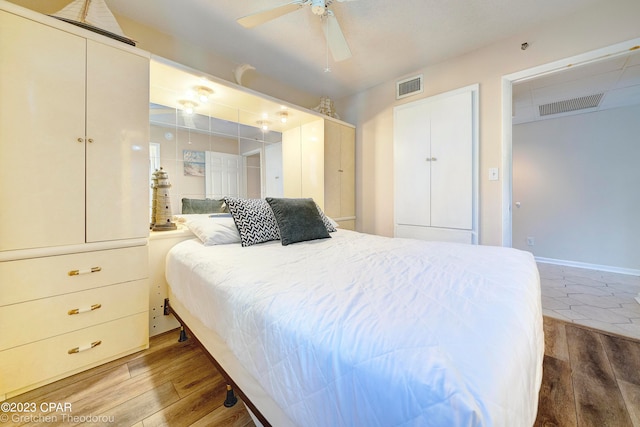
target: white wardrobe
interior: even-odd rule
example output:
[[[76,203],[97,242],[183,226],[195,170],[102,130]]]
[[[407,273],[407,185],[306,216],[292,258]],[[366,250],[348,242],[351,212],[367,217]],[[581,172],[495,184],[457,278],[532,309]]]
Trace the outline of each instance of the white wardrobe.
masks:
[[[7,398],[119,357],[148,347],[148,237],[149,161],[148,124],[149,54],[124,44],[6,2],[0,2],[0,190],[3,202],[0,206],[0,322],[3,332],[0,338],[0,400]]]
[[[325,120],[324,135],[324,175],[325,201],[324,212],[339,223],[340,227],[344,229],[355,230],[356,213],[355,208],[355,128],[346,124],[330,120]]]
[[[469,243],[478,243],[478,172],[477,125],[478,86],[475,85],[394,107],[395,236],[401,237]]]
[[[355,126],[330,118],[320,118],[315,121],[302,125],[299,129],[284,132],[282,145],[284,178],[283,185],[285,197],[312,197],[324,211],[329,216],[337,222],[341,228],[355,230]]]

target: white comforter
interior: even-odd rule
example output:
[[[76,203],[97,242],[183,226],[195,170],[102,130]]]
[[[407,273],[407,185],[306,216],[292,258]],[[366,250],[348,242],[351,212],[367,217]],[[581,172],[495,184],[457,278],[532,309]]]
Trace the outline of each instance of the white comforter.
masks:
[[[219,332],[236,356],[295,423],[301,426],[531,426],[535,420],[542,373],[543,339],[539,277],[533,257],[529,253],[506,248],[394,239],[340,230],[332,238],[284,246],[278,241],[242,248],[240,244],[205,247],[198,241],[186,241],[172,248],[167,260],[167,279],[175,296],[207,326]]]

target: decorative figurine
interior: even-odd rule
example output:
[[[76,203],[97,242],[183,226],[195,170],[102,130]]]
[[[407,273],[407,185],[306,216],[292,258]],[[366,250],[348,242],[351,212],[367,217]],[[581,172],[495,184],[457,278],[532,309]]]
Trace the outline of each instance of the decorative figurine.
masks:
[[[172,215],[170,198],[169,193],[169,189],[171,186],[168,179],[168,173],[161,168],[152,174],[153,186],[152,226],[152,231],[164,231],[177,229],[176,224],[172,222]]]
[[[320,100],[320,104],[317,107],[313,108],[313,110],[333,118],[340,119],[339,115],[335,111],[334,104],[332,100],[328,97],[322,96]]]
[[[158,178],[157,173],[158,175],[158,168],[151,174],[152,182],[150,186],[152,189],[152,196],[151,200],[152,208],[151,216],[150,229],[154,229],[153,228],[156,222],[156,210],[157,190]]]

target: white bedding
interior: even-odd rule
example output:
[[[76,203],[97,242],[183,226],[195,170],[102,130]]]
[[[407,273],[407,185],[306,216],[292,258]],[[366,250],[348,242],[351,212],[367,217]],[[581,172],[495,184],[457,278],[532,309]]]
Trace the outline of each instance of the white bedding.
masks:
[[[206,325],[218,332],[244,366],[298,426],[530,426],[534,423],[542,374],[543,338],[539,276],[531,253],[505,248],[395,239],[339,230],[331,238],[283,246],[277,241],[242,248],[239,244],[204,247],[198,240],[183,241],[171,250],[167,259],[167,279],[174,297]]]

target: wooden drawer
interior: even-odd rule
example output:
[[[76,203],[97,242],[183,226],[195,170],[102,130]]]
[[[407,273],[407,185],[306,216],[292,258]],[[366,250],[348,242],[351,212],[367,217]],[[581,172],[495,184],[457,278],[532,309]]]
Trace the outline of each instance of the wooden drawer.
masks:
[[[148,292],[147,279],[143,279],[59,296],[0,307],[0,325],[3,325],[3,332],[0,336],[0,350],[14,347],[50,337],[81,329],[148,310]]]
[[[125,248],[20,260],[0,262],[0,306],[75,292],[122,282],[144,279],[148,277],[148,246],[138,246]]]
[[[0,396],[10,397],[64,377],[148,347],[148,311],[84,329],[0,352]],[[88,347],[88,349],[69,354],[73,349]],[[91,349],[91,343],[100,343]]]

